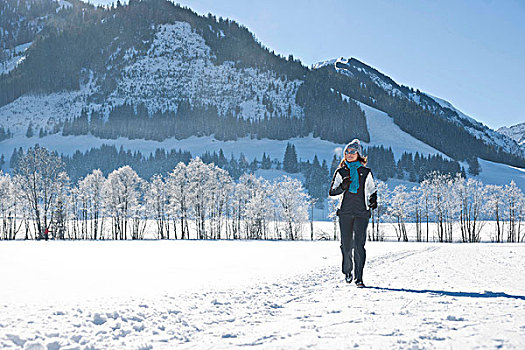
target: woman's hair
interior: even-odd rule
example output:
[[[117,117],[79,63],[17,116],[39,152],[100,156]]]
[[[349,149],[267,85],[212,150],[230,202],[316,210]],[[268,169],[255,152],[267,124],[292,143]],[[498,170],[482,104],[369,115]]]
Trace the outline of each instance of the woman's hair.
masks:
[[[357,156],[357,161],[359,161],[363,166],[367,166],[366,165],[368,161],[368,156],[363,157],[358,153],[357,152],[358,158]],[[339,164],[339,167],[342,167],[345,161],[345,158],[343,157]]]

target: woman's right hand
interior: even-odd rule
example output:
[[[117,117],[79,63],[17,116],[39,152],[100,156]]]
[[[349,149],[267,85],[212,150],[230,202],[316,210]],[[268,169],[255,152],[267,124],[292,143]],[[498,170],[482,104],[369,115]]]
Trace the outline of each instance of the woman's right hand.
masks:
[[[350,185],[352,181],[351,181],[349,176],[348,176],[344,178],[343,178],[342,182],[340,186],[343,190],[348,190]]]

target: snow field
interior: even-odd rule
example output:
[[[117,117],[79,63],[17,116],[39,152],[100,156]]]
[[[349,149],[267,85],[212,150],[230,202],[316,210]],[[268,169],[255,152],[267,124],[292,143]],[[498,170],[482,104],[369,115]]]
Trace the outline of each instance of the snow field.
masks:
[[[229,348],[240,346],[255,346],[261,348],[400,348],[523,348],[525,344],[525,276],[523,272],[524,246],[517,244],[477,244],[367,243],[367,263],[364,276],[367,290],[344,283],[340,269],[339,242],[186,241],[110,242],[34,242],[4,242],[0,247],[0,263],[4,268],[0,293],[0,348],[67,349],[114,349]]]

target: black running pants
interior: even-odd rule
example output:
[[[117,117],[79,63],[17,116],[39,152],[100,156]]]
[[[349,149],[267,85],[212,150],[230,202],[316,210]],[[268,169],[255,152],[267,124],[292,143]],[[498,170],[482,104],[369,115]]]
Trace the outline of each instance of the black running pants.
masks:
[[[369,218],[350,215],[340,214],[339,217],[339,221],[341,236],[342,266],[342,271],[344,274],[353,273],[353,269],[355,265],[355,279],[362,282],[363,273],[366,257],[366,252],[365,247],[367,229]],[[353,262],[352,259],[352,248],[353,250]]]

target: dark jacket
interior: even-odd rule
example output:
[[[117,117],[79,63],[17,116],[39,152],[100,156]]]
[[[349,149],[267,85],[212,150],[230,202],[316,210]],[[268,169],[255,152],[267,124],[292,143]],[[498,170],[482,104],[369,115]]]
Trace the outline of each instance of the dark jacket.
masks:
[[[339,204],[338,209],[338,215],[342,214],[346,214],[358,216],[365,216],[370,217],[370,198],[376,196],[376,189],[375,184],[371,170],[365,166],[361,166],[357,169],[359,178],[359,184],[357,193],[352,193],[340,187],[344,178],[350,175],[350,171],[344,162],[341,167],[337,168],[335,172],[330,186],[329,193],[330,196],[337,196],[343,194],[342,199]]]

